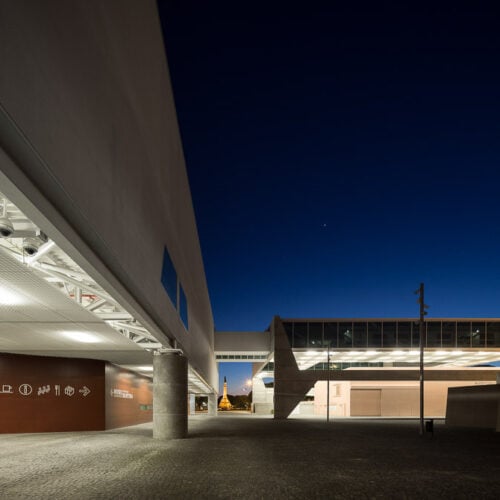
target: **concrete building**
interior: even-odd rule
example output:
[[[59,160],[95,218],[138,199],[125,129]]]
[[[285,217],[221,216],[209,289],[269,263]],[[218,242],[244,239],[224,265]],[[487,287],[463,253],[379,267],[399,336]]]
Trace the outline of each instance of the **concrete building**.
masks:
[[[188,394],[208,394],[212,412],[215,408],[218,380],[213,348],[213,321],[156,2],[127,0],[111,1],[90,0],[71,2],[52,0],[44,2],[0,2],[0,284],[0,432],[99,429],[149,420],[153,417],[156,437],[182,437],[186,431]],[[41,417],[34,420],[19,417],[34,412]],[[99,415],[88,425],[88,414]],[[153,389],[150,383],[154,359]]]
[[[296,413],[326,416],[327,410],[332,417],[365,416],[396,417],[417,417],[420,412],[419,365],[419,323],[414,319],[283,319],[275,317],[267,332],[216,333],[216,355],[218,360],[254,361],[253,396],[254,411],[260,413],[273,413],[275,418],[285,418]],[[432,318],[425,321],[424,358],[424,411],[426,417],[446,417],[448,394],[457,394],[457,387],[472,386],[476,394],[496,394],[495,387],[500,369],[488,364],[500,360],[500,319]],[[451,423],[463,421],[453,409],[448,411]],[[497,422],[497,408],[493,402],[494,413],[485,420]],[[246,345],[246,354],[237,351],[242,342]]]
[[[108,429],[153,420],[156,438],[184,437],[186,433],[188,409],[194,410],[194,395],[206,395],[210,414],[215,414],[218,378],[216,361],[254,362],[253,411],[285,418],[295,411],[324,416],[327,408],[332,416],[415,416],[418,411],[417,331],[414,319],[375,319],[283,320],[275,318],[267,332],[219,332],[215,342],[213,320],[159,19],[155,1],[50,0],[43,2],[0,2],[0,351],[0,432],[28,432]],[[456,402],[451,420],[459,423],[467,393],[487,397],[488,426],[491,422],[492,395],[498,369],[479,366],[500,359],[500,319],[433,319],[426,322],[426,416],[445,416],[448,389]],[[466,385],[475,387],[466,390],[453,388]]]

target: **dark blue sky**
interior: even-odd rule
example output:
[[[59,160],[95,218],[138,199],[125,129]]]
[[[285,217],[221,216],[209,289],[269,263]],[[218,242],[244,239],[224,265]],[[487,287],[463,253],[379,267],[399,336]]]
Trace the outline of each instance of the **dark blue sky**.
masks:
[[[215,321],[217,330],[265,329],[275,313],[285,317],[417,317],[418,309],[413,292],[423,280],[430,316],[500,316],[500,16],[492,10],[465,9],[457,2],[453,10],[417,12],[383,3],[370,10],[308,3],[295,10],[283,2],[256,3],[192,2],[188,0],[159,1],[168,57]]]

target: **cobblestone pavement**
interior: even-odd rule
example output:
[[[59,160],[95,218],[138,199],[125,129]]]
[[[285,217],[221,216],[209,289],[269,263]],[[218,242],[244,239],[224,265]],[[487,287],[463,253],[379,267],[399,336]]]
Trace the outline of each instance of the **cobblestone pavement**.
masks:
[[[0,499],[203,499],[207,498],[248,499],[379,498],[419,498],[474,499],[500,497],[500,433],[478,430],[448,429],[441,422],[435,425],[434,436],[419,437],[417,421],[387,420],[335,420],[329,423],[316,419],[293,419],[282,421],[247,415],[223,415],[217,417],[199,416],[190,417],[190,434],[188,439],[163,442],[152,440],[151,424],[104,432],[0,435]]]

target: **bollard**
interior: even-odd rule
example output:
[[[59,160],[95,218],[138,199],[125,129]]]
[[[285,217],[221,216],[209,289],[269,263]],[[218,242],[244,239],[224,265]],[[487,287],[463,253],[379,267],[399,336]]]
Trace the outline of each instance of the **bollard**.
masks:
[[[434,422],[433,419],[432,419],[425,421],[425,428],[426,432],[431,433],[433,436],[434,429],[433,431],[433,426]]]

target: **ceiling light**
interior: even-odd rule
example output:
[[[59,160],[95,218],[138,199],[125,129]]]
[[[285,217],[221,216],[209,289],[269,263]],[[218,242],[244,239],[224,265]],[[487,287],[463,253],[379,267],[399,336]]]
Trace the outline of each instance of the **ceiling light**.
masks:
[[[20,305],[25,302],[24,297],[20,295],[7,288],[0,286],[0,304],[5,305]]]
[[[153,366],[140,366],[135,368],[137,369],[135,370],[140,371],[153,371]]]
[[[61,333],[66,337],[70,339],[78,342],[87,343],[97,343],[102,342],[100,338],[92,334],[86,332],[74,331],[65,331]]]

